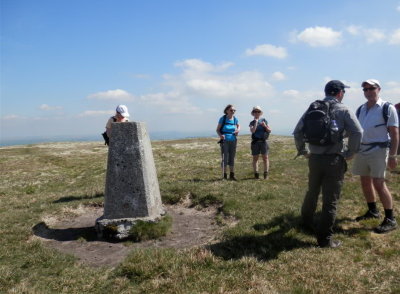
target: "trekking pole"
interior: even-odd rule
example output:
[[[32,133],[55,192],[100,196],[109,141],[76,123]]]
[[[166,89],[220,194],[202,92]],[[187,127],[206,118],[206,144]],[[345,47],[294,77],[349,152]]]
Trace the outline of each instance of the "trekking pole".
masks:
[[[221,144],[222,158],[222,177],[224,180],[224,172],[225,168],[224,161],[224,140],[221,140]]]

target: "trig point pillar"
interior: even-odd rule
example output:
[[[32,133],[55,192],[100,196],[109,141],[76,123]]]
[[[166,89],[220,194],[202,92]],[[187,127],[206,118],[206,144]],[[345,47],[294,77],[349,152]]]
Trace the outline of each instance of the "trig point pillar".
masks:
[[[96,221],[96,229],[100,237],[113,235],[111,236],[118,239],[123,239],[128,237],[130,228],[139,220],[153,222],[158,220],[164,214],[154,160],[150,140],[146,128],[145,123],[139,122],[112,123],[108,157],[105,192],[104,215]]]

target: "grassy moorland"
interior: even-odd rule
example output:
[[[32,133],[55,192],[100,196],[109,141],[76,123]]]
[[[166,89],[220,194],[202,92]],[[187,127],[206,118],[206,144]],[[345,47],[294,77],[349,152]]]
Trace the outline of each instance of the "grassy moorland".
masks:
[[[237,158],[237,182],[221,181],[216,140],[208,138],[153,142],[153,148],[162,196],[165,203],[176,203],[187,196],[200,207],[213,204],[221,207],[215,221],[223,227],[217,243],[204,247],[181,250],[171,249],[134,249],[124,262],[115,268],[94,268],[80,264],[75,257],[48,248],[32,236],[32,228],[46,216],[68,214],[68,210],[83,204],[97,204],[103,201],[107,149],[100,142],[43,144],[0,148],[0,293],[265,293],[400,293],[400,229],[385,235],[377,235],[371,230],[379,221],[352,222],[353,217],[364,212],[365,207],[357,178],[347,174],[337,220],[336,237],[343,241],[343,247],[333,250],[316,248],[315,238],[299,227],[299,210],[307,183],[306,159],[293,160],[295,153],[292,138],[271,136],[271,168],[269,181],[253,180],[248,137],[240,137]],[[396,215],[400,215],[400,173],[389,173],[388,184],[395,197]],[[237,219],[236,226],[229,226],[227,219]]]

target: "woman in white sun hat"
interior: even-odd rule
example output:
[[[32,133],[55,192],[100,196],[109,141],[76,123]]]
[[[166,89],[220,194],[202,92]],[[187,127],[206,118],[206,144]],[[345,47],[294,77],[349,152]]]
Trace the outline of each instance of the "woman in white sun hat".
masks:
[[[259,179],[258,163],[259,155],[261,154],[263,161],[264,172],[263,177],[264,179],[268,179],[269,161],[268,155],[269,151],[269,146],[267,140],[271,131],[271,130],[266,119],[262,117],[263,112],[260,106],[254,106],[251,112],[254,118],[249,125],[252,139],[251,144],[251,150],[253,158],[253,167],[255,178]]]
[[[116,108],[116,114],[108,119],[106,126],[106,132],[108,137],[110,137],[111,133],[111,127],[113,122],[127,122],[128,120],[127,118],[130,116],[128,110],[127,106],[123,105],[118,105]]]

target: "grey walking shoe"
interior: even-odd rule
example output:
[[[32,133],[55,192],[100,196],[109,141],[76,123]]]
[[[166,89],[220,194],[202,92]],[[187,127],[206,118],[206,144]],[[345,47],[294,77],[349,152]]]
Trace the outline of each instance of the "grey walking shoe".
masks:
[[[379,211],[374,211],[368,210],[364,215],[356,217],[355,221],[360,221],[370,219],[374,219],[374,218],[378,219],[380,218],[380,214]]]
[[[385,217],[382,223],[377,227],[374,230],[375,233],[380,233],[378,234],[386,233],[393,230],[397,228],[397,223],[395,218],[391,219]]]
[[[327,242],[322,244],[318,244],[319,247],[322,248],[337,248],[341,246],[342,244],[343,243],[339,240],[332,240],[332,239]]]

